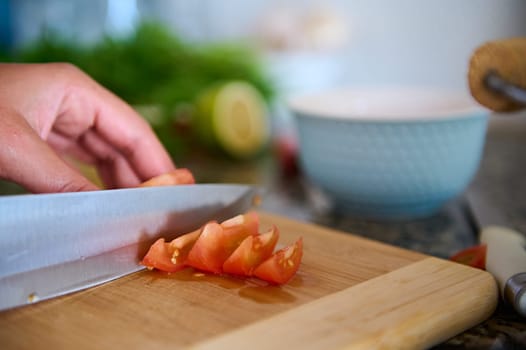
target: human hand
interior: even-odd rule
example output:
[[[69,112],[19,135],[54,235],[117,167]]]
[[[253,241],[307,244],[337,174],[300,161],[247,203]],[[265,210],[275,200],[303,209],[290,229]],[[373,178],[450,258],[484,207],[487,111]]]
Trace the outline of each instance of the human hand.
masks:
[[[124,102],[72,65],[63,63],[46,64],[0,64],[0,178],[15,182],[32,192],[67,192],[99,189],[64,161],[64,157],[69,156],[95,166],[107,188],[133,187],[155,176],[172,171],[176,167],[146,121]]]

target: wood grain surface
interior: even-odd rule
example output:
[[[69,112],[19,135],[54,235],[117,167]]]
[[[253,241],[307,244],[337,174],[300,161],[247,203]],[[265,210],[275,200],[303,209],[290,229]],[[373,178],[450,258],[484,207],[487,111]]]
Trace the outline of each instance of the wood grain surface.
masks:
[[[262,232],[272,224],[277,225],[281,233],[280,243],[287,244],[302,236],[304,240],[304,258],[298,274],[285,286],[271,286],[258,280],[199,274],[190,269],[170,275],[151,271],[141,271],[103,285],[70,295],[0,313],[0,343],[2,349],[25,349],[46,348],[65,349],[124,348],[171,349],[191,346],[209,348],[336,348],[348,347],[369,348],[422,348],[446,339],[482,321],[490,315],[497,303],[497,290],[493,278],[485,272],[351,235],[265,213],[260,213]]]

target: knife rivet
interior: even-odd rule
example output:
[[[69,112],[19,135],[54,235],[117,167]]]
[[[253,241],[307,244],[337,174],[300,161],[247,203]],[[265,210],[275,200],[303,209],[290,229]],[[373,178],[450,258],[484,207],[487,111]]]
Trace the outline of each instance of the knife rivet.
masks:
[[[33,303],[39,301],[39,299],[40,299],[36,293],[32,293],[28,295],[27,302],[29,303]]]

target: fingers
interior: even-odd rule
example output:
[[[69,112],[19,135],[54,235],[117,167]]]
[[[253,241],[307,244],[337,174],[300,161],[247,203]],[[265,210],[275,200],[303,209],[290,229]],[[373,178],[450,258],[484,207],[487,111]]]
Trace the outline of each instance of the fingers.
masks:
[[[87,164],[94,165],[106,188],[111,188],[134,187],[140,184],[142,181],[136,174],[127,160],[123,155],[104,140],[96,133],[90,129],[80,136],[75,139],[60,134],[56,132],[50,134],[47,141],[58,153],[68,155]]]
[[[92,130],[88,130],[79,140],[81,147],[94,157],[96,166],[103,181],[108,188],[134,187],[138,185],[143,181],[136,173],[126,158],[110,144],[108,143]]]
[[[169,172],[175,169],[173,162],[147,122],[141,117],[129,106],[107,91],[103,91],[104,99],[105,103],[99,107],[94,124],[94,130],[106,141],[110,144],[124,156],[141,181],[144,181],[158,175]]]
[[[79,81],[75,80],[69,87],[54,126],[54,131],[72,139],[82,140],[82,147],[97,158],[96,163],[105,174],[106,181],[114,187],[125,187],[134,186],[155,176],[172,171],[175,167],[170,157],[147,122],[132,108],[123,101],[83,74]]]
[[[74,139],[69,138],[57,133],[52,133],[47,137],[47,142],[58,154],[62,155],[66,155],[72,157],[77,160],[86,164],[96,164],[97,159]]]
[[[134,186],[155,176],[172,171],[175,167],[168,154],[146,121],[128,105],[74,66],[67,64],[50,64],[0,65],[0,106],[6,106],[17,112],[18,117],[26,122],[23,126],[26,132],[32,131],[30,141],[25,147],[34,149],[32,155],[16,155],[22,157],[28,157],[26,162],[16,163],[17,172],[5,168],[7,163],[3,163],[5,176],[23,185],[27,183],[32,191],[50,191],[48,179],[44,184],[35,185],[45,172],[51,171],[52,178],[59,182],[53,186],[67,188],[66,179],[71,176],[71,189],[82,182],[82,177],[63,162],[44,141],[48,141],[57,152],[70,154],[86,162],[97,165],[99,172],[109,187],[127,187]],[[44,167],[39,170],[29,165],[55,163],[55,168]],[[9,143],[17,141],[0,138],[1,145],[7,145],[15,152]],[[92,184],[79,187],[93,188]],[[40,143],[32,137],[40,137]],[[33,170],[30,175],[23,172]],[[4,154],[4,161],[8,158]]]
[[[17,183],[32,192],[39,193],[64,192],[94,190],[98,188],[70,167],[44,142],[22,116],[12,110],[0,109],[0,117],[2,121],[2,128],[0,128],[0,135],[3,145],[0,149],[0,177]]]

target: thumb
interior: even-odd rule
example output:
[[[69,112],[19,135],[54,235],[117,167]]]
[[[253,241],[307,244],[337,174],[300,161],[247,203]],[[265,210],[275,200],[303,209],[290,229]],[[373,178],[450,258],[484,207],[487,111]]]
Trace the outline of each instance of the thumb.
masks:
[[[0,177],[14,182],[35,193],[67,192],[97,190],[98,188],[62,160],[46,142],[41,139],[24,118],[15,112],[7,113],[3,110],[0,128]]]

